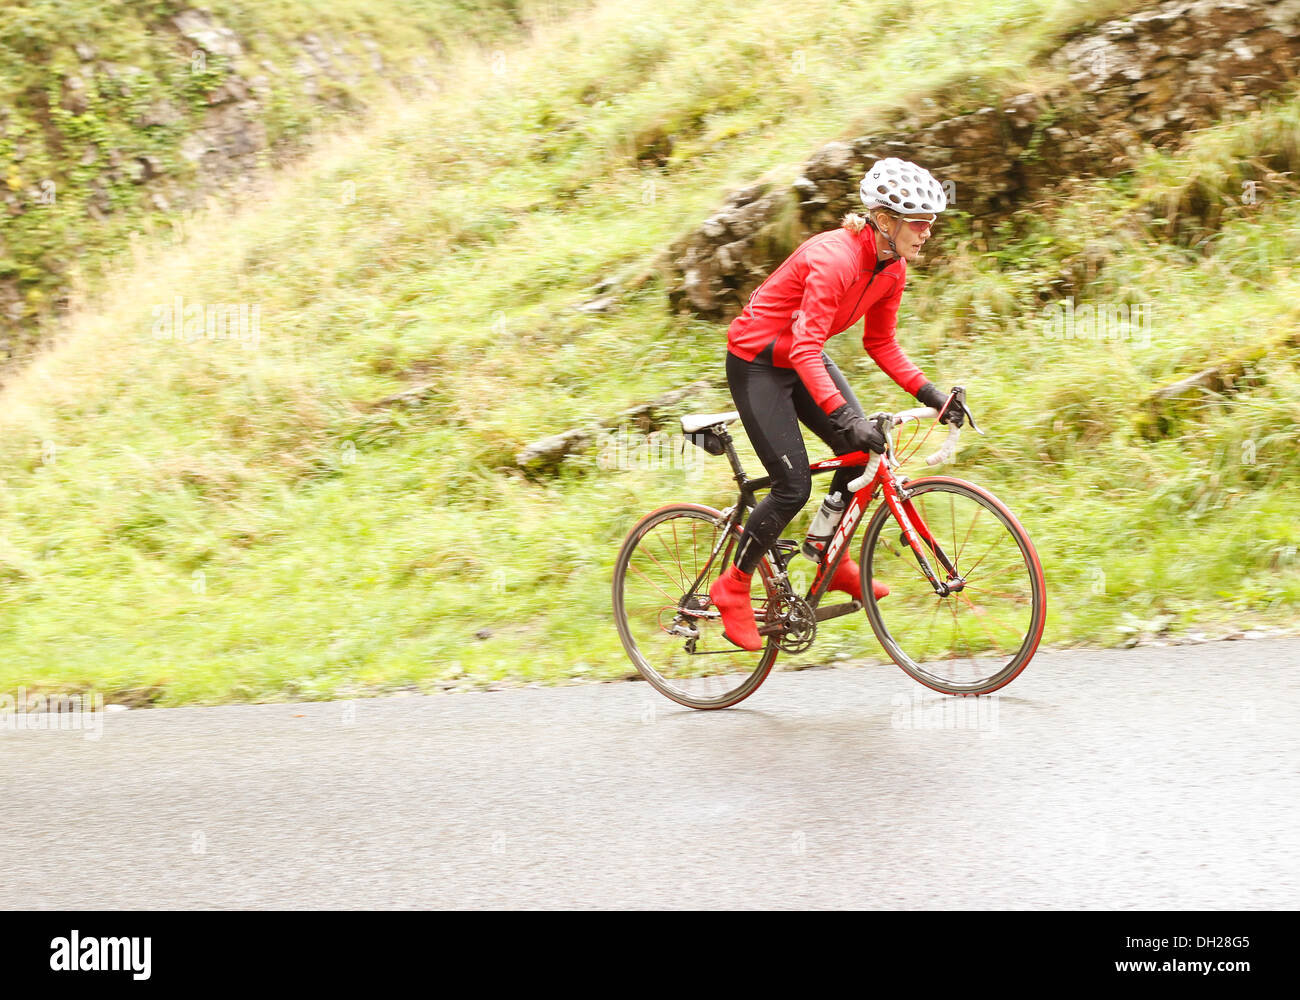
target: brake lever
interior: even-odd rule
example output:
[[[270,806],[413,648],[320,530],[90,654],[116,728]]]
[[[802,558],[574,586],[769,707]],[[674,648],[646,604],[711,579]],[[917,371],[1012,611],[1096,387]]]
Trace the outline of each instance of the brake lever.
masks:
[[[963,386],[955,386],[952,390],[949,406],[955,404],[958,406],[973,430],[980,435],[984,435],[984,432],[978,427],[972,414],[965,402],[966,392]]]

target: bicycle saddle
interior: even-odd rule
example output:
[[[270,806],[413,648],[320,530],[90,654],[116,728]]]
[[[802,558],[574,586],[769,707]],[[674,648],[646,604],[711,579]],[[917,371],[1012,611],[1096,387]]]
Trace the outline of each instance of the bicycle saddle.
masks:
[[[739,414],[736,410],[723,413],[688,415],[681,418],[682,430],[684,434],[692,434],[713,426],[729,424],[739,419]]]

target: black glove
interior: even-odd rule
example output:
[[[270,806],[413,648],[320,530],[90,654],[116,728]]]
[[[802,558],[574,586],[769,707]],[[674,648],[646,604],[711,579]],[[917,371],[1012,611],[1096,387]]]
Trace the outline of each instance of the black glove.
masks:
[[[949,395],[936,388],[933,383],[927,382],[916,391],[915,397],[922,405],[941,410],[949,400]],[[964,426],[964,414],[961,408],[954,403],[940,418],[940,422],[958,427]]]
[[[878,428],[854,410],[850,404],[846,403],[829,414],[829,419],[836,430],[853,449],[883,453],[885,449],[885,438]]]

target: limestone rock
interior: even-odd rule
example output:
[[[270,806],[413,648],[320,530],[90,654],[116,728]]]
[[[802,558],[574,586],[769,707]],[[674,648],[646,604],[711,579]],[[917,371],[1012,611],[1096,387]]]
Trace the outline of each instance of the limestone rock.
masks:
[[[181,35],[198,47],[209,53],[231,58],[242,56],[243,48],[238,37],[234,31],[221,25],[206,12],[194,9],[188,9],[172,18],[172,23]]]
[[[1085,30],[1066,40],[1050,61],[1069,75],[1070,86],[1048,93],[1022,93],[964,115],[942,118],[923,124],[906,133],[871,135],[828,143],[812,154],[789,189],[777,195],[761,183],[731,194],[716,213],[672,246],[667,271],[670,304],[706,318],[724,320],[739,311],[748,295],[789,248],[776,229],[791,201],[797,207],[799,239],[838,225],[844,213],[859,210],[858,183],[872,161],[892,155],[922,163],[945,184],[952,204],[975,217],[977,227],[990,225],[1066,177],[1104,176],[1128,169],[1140,143],[1176,146],[1188,130],[1204,127],[1229,113],[1250,110],[1293,78],[1300,59],[1300,0],[1169,0],[1159,6]]]
[[[567,455],[581,451],[595,440],[593,430],[579,428],[563,432],[532,443],[517,454],[516,459],[517,465],[526,471],[537,473],[551,472],[557,469]]]

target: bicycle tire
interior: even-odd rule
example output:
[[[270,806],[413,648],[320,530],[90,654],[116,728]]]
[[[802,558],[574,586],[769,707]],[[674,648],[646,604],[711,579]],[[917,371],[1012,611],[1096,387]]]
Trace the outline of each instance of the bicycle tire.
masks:
[[[665,696],[687,707],[708,711],[733,706],[753,694],[769,674],[779,651],[770,637],[760,652],[743,651],[722,638],[721,622],[711,618],[693,618],[701,637],[715,647],[705,655],[685,653],[685,638],[667,634],[662,628],[663,615],[674,607],[672,603],[661,607],[656,621],[661,636],[648,626],[644,607],[638,607],[630,617],[627,604],[630,568],[636,568],[641,576],[653,575],[660,603],[673,601],[679,613],[689,585],[702,568],[718,537],[720,512],[703,504],[681,503],[664,506],[646,515],[629,531],[616,560],[612,583],[613,607],[616,625],[625,650],[642,677]],[[656,557],[646,540],[666,524],[676,529],[675,521],[692,526],[691,566],[683,566],[680,543],[670,551],[665,541]],[[769,600],[777,591],[768,560],[763,559],[753,577]],[[700,588],[706,596],[708,587],[730,563],[731,546],[723,547]],[[717,667],[719,673],[694,675],[698,677],[733,677],[737,680],[686,685],[691,670],[709,671]],[[687,676],[675,679],[668,674],[669,659],[680,647],[682,654],[676,661]],[[662,575],[641,568],[640,562],[652,562],[664,566],[676,560],[678,564]],[[644,542],[651,558],[633,563]],[[733,525],[734,536],[739,539],[742,529]],[[706,688],[716,689],[707,695],[701,692]],[[663,531],[653,537],[668,537]]]

